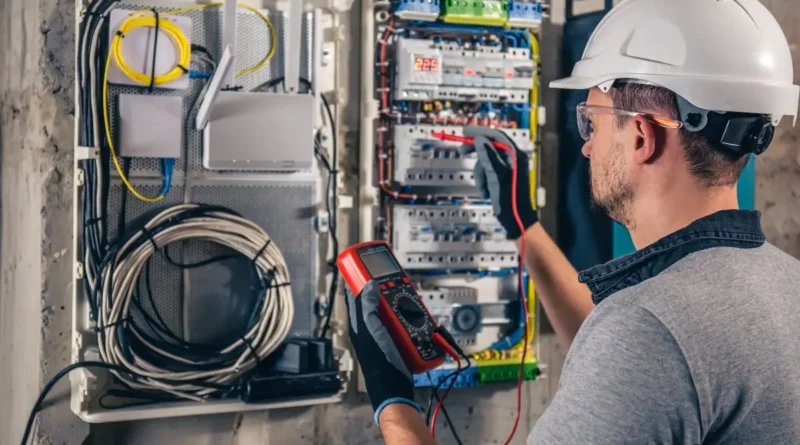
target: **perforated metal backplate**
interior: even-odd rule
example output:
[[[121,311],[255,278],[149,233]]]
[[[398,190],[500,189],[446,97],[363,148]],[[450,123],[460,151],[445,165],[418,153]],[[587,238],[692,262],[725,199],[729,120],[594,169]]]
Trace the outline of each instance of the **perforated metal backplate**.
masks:
[[[252,220],[266,231],[284,254],[291,277],[296,312],[290,335],[313,335],[313,308],[316,294],[318,255],[318,237],[312,221],[318,204],[316,175],[297,175],[231,172],[210,172],[202,168],[202,135],[191,126],[184,126],[183,144],[188,144],[176,164],[172,188],[164,200],[156,204],[148,204],[128,195],[125,212],[128,230],[148,219],[167,207],[184,202],[183,175],[188,166],[191,202],[226,206]],[[223,342],[239,334],[251,315],[254,301],[251,286],[250,263],[243,259],[229,260],[186,271],[167,263],[163,250],[152,259],[150,276],[153,299],[159,314],[173,331],[194,342]],[[266,24],[254,14],[240,8],[238,14],[236,71],[253,66],[265,56],[271,45]],[[211,7],[186,13],[193,21],[192,43],[205,46],[216,58],[221,52],[222,10]],[[183,96],[183,116],[184,122],[203,86],[203,80],[192,80],[187,91],[156,89],[150,94],[146,88],[111,85],[109,91],[109,118],[116,122],[116,99],[119,94],[149,94],[164,96]],[[161,161],[156,159],[132,159],[130,180],[142,194],[155,197],[160,193]],[[168,249],[171,259],[184,264],[193,263],[230,252],[220,246],[204,241],[191,241],[181,245],[172,245]],[[248,91],[265,82],[282,75],[284,51],[280,44],[271,62],[261,70],[236,78],[236,83]],[[311,34],[313,15],[304,14],[301,62],[301,76],[311,80],[309,69],[312,65]],[[121,209],[121,184],[118,179],[112,179],[108,209],[110,238],[115,238]],[[274,24],[279,43],[285,26],[282,13],[264,11]],[[211,69],[200,62],[192,64],[193,69],[207,71]],[[141,5],[119,7],[135,10],[150,8]],[[155,313],[146,301],[144,309],[152,317]],[[112,178],[118,177],[112,166]],[[163,12],[171,9],[158,7]]]
[[[294,335],[313,335],[313,311],[316,279],[317,237],[313,222],[316,198],[314,184],[292,184],[222,185],[205,185],[192,187],[193,202],[225,206],[238,212],[263,228],[282,252],[291,275],[291,284],[295,305],[295,318],[290,333]],[[189,279],[184,281],[183,271],[167,262],[163,248],[151,261],[150,277],[153,300],[160,316],[173,332],[186,336],[187,340],[198,342],[223,341],[240,333],[251,315],[254,301],[251,287],[254,283],[249,261],[241,257],[186,271]],[[173,187],[166,199],[157,205],[148,204],[128,196],[126,206],[126,229],[128,233],[165,208],[183,202],[183,187]],[[232,252],[224,247],[205,241],[191,241],[186,243],[168,246],[167,251],[172,260],[181,264],[191,264]],[[122,185],[113,185],[109,195],[109,230],[113,240],[116,236],[121,206]],[[139,186],[141,193],[156,195],[160,186]],[[156,314],[149,305],[149,301],[143,293],[142,298],[145,311],[152,317]],[[141,292],[146,292],[144,277],[142,277]],[[183,301],[184,283],[188,284]]]

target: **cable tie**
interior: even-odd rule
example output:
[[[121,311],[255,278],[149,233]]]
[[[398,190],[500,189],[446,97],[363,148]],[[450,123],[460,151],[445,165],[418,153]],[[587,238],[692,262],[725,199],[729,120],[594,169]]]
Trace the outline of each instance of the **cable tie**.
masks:
[[[176,67],[180,69],[184,72],[184,74],[188,73],[190,71],[187,68],[180,64],[177,64]]]
[[[155,32],[153,48],[153,55],[151,67],[151,72],[149,88],[148,89],[149,93],[153,92],[155,84],[155,68],[157,57],[158,40],[160,28],[160,19],[158,11],[154,8],[151,8],[155,18]]]
[[[126,34],[122,33],[119,29],[116,33],[117,36],[121,38],[125,38],[125,35]]]
[[[90,226],[96,224],[105,220],[105,217],[100,217],[96,218],[93,218],[86,221],[85,224]]]
[[[143,227],[140,231],[150,242],[153,246],[155,251],[157,252],[159,251],[159,247],[155,241],[153,237],[153,235],[150,231]]]
[[[248,339],[243,336],[239,338],[245,343],[245,344],[252,353],[254,357],[255,363],[256,361],[256,367],[258,367],[260,360],[259,358],[256,350]],[[239,372],[238,368],[237,370],[237,374]]]
[[[261,256],[266,249],[271,243],[271,239],[268,239],[264,246],[259,250],[251,261],[255,267],[257,261]],[[275,270],[274,268],[273,271]],[[272,273],[274,272],[269,272]]]
[[[119,325],[129,322],[131,319],[131,317],[126,317],[104,326],[99,326],[94,329],[95,332],[98,333],[105,331],[106,329],[113,328]]]
[[[280,288],[287,287],[291,286],[291,282],[284,282],[286,283],[281,283],[268,286],[266,289],[275,289]]]

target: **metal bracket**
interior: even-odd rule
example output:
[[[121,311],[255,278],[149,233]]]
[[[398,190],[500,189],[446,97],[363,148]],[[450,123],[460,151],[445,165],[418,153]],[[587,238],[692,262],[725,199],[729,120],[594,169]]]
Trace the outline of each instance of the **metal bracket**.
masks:
[[[85,172],[82,168],[78,168],[76,171],[76,177],[75,181],[77,186],[82,187],[85,183]]]
[[[290,0],[286,20],[286,29],[284,33],[285,46],[284,81],[284,88],[286,93],[293,94],[298,92],[301,61],[302,29],[302,25],[303,5],[302,0]]]
[[[235,47],[237,23],[237,0],[224,0],[223,13],[223,25],[222,48],[229,48],[231,54],[235,54]],[[232,69],[227,72],[224,75],[222,84],[226,87],[234,86],[235,76],[235,70]]]
[[[95,147],[76,146],[74,152],[74,156],[76,160],[91,160],[99,158],[99,149]]]

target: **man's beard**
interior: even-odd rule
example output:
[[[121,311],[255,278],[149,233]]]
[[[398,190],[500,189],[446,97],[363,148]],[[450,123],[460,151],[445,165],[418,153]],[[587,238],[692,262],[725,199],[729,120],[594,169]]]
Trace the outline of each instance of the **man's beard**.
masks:
[[[590,193],[590,205],[593,210],[601,210],[611,218],[628,228],[632,228],[633,222],[630,213],[630,208],[633,198],[633,187],[628,183],[624,179],[621,165],[616,163],[611,165],[607,173],[603,179],[606,183],[606,192],[601,196],[597,188],[594,184],[591,161],[590,159],[589,177]]]

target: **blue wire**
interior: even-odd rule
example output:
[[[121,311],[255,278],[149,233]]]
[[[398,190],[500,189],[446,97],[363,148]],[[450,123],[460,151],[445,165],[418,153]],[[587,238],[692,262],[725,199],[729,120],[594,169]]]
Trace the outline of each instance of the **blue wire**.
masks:
[[[192,79],[196,79],[211,78],[212,74],[213,73],[207,72],[196,71],[192,70],[193,71],[189,71],[189,78]]]
[[[170,189],[172,180],[174,166],[175,162],[175,158],[164,158],[162,161],[163,185],[162,192],[162,196],[166,196]]]
[[[513,41],[513,45],[510,46],[512,47],[518,47],[518,42],[516,38],[512,35],[506,34],[505,36],[506,40],[511,41]]]

